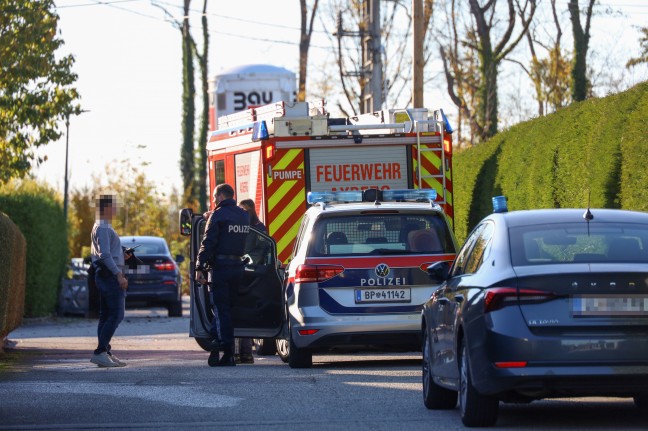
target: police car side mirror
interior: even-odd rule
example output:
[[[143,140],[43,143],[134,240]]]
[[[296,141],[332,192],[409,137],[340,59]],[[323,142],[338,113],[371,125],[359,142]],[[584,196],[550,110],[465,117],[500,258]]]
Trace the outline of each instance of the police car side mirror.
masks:
[[[440,283],[448,280],[449,276],[449,271],[451,264],[450,262],[443,261],[441,262],[437,262],[429,266],[427,270],[429,277],[435,282]]]
[[[185,208],[179,211],[179,223],[180,235],[187,236],[191,235],[192,225],[193,211],[189,208]]]

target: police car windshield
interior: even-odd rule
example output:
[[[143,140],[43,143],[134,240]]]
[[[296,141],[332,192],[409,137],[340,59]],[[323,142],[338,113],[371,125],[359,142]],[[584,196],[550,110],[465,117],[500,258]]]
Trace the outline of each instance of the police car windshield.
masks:
[[[316,256],[340,255],[403,254],[434,254],[455,253],[454,246],[446,223],[441,215],[433,214],[378,214],[346,215],[326,217],[319,220],[314,229],[311,246],[308,254]]]

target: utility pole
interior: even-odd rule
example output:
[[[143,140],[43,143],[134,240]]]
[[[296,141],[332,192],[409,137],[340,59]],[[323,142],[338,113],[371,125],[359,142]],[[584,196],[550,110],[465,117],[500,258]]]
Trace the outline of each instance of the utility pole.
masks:
[[[69,111],[66,115],[66,119],[65,123],[66,127],[66,135],[65,158],[65,163],[64,184],[64,219],[67,224],[68,218],[68,163],[69,141],[69,119],[70,113],[69,115]]]
[[[368,113],[382,109],[383,101],[383,83],[381,53],[381,33],[380,10],[380,0],[364,0],[363,5],[364,9],[363,14],[364,20],[366,24],[367,31],[363,37],[363,66],[369,79],[365,83],[363,106],[363,112]]]
[[[423,29],[423,13],[422,0],[412,0],[413,21],[413,49],[412,92],[413,108],[423,108],[424,103],[423,80],[423,38],[424,34]]]
[[[65,123],[66,127],[66,135],[65,158],[64,186],[64,219],[67,224],[68,218],[68,190],[69,186],[68,171],[69,138],[70,112],[66,112],[66,119]],[[82,111],[74,112],[76,115],[91,111],[84,110],[80,110]]]
[[[359,31],[344,31],[341,13],[338,13],[337,24],[337,30],[334,34],[338,39],[338,45],[340,45],[339,39],[344,36],[360,37],[361,44],[362,66],[361,70],[345,72],[344,76],[358,77],[360,85],[360,113],[369,113],[382,109],[383,101],[383,92],[384,86],[382,68],[382,51],[380,13],[380,0],[362,0],[362,24]],[[341,49],[338,55],[342,56]]]

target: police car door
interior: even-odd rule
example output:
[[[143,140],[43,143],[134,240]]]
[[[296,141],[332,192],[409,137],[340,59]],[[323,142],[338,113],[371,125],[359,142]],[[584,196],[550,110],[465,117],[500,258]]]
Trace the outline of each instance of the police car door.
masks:
[[[251,228],[249,233],[245,252],[249,257],[245,269],[245,273],[237,295],[232,296],[232,314],[235,337],[275,338],[281,330],[283,320],[283,270],[277,258],[276,243],[271,237]],[[214,314],[209,286],[195,282],[193,269],[206,225],[206,220],[200,215],[191,214],[192,229],[180,233],[191,235],[190,323],[190,336],[194,337],[200,346],[207,350],[209,349],[210,336],[209,331]],[[181,212],[181,232],[183,226]]]

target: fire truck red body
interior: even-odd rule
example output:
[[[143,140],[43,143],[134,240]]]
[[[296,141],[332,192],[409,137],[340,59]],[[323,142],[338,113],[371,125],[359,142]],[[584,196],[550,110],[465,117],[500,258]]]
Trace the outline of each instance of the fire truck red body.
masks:
[[[362,190],[369,188],[387,189],[432,188],[437,190],[437,202],[453,222],[452,171],[452,130],[441,110],[432,112],[425,109],[386,110],[349,118],[330,118],[323,101],[316,103],[299,102],[290,104],[281,102],[251,109],[219,118],[217,130],[211,133],[207,145],[209,162],[210,192],[218,184],[227,182],[235,188],[237,201],[250,198],[255,201],[259,216],[276,242],[280,261],[285,261],[290,255],[307,203],[306,199],[308,191],[329,191]]]

